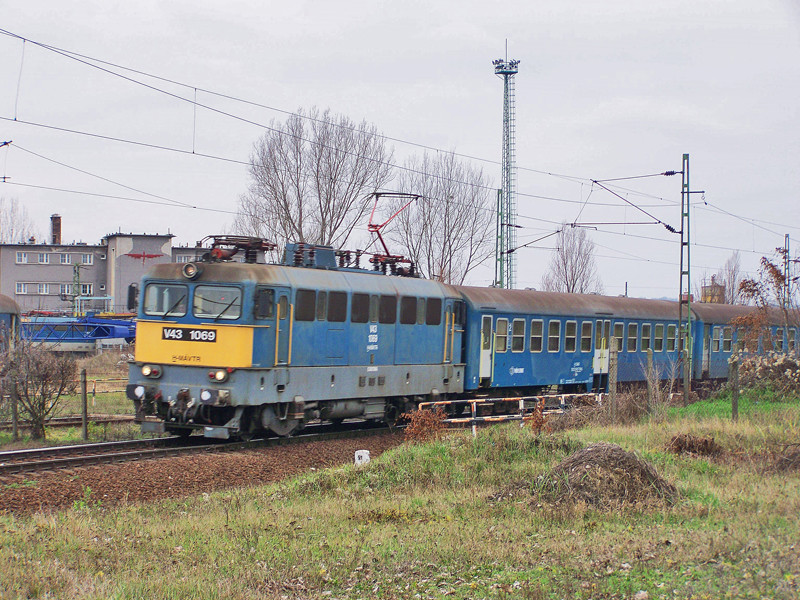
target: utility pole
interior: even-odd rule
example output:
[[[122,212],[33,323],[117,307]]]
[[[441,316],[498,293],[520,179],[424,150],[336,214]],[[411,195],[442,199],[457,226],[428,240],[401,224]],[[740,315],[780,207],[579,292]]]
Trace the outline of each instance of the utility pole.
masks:
[[[681,211],[681,230],[680,290],[679,303],[679,362],[683,367],[683,404],[687,404],[691,385],[692,363],[691,300],[690,236],[690,197],[689,174],[689,154],[683,154],[682,164]]]

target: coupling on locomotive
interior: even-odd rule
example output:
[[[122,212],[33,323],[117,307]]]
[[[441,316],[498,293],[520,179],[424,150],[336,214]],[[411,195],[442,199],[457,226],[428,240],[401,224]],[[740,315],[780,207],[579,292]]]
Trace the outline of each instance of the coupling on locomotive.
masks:
[[[469,399],[501,400],[553,392],[601,392],[607,387],[611,339],[616,341],[619,383],[644,382],[648,350],[659,378],[674,376],[679,353],[678,303],[671,301],[447,285],[415,276],[414,267],[372,257],[372,270],[360,268],[361,255],[313,245],[287,244],[282,263],[267,264],[262,257],[275,246],[257,238],[213,236],[212,248],[192,263],[157,265],[141,280],[135,349],[127,389],[143,431],[184,434],[200,431],[208,438],[246,437],[265,431],[284,436],[298,431],[311,421],[335,422],[355,418],[391,423],[423,402],[449,400],[456,411]],[[724,379],[737,333],[730,320],[754,309],[737,305],[692,305],[692,378]],[[792,347],[799,331],[782,327],[776,317],[771,332]],[[230,260],[243,250],[244,262]]]

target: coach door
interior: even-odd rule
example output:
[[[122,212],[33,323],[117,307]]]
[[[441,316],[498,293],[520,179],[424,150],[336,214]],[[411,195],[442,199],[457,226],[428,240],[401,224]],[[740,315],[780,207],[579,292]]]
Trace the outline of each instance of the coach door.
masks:
[[[289,294],[288,290],[282,289],[276,290],[276,298],[275,321],[276,325],[275,336],[275,365],[288,365],[291,361],[291,332],[293,316],[293,307],[290,302]]]
[[[491,383],[492,365],[493,324],[493,317],[490,315],[483,315],[481,324],[479,377],[482,386],[487,386]]]
[[[597,320],[596,323],[595,337],[594,370],[595,375],[607,374],[609,365],[609,345],[611,325],[611,320]]]
[[[701,372],[703,377],[708,376],[710,364],[711,339],[711,326],[705,323],[704,327]]]

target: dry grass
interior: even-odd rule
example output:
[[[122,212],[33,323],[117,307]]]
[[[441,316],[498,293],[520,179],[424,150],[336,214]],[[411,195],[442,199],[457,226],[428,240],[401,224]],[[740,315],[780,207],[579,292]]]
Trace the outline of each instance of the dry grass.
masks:
[[[667,446],[667,451],[677,454],[691,454],[701,456],[716,456],[722,453],[722,448],[715,441],[713,437],[709,436],[701,437],[686,433],[674,435]]]

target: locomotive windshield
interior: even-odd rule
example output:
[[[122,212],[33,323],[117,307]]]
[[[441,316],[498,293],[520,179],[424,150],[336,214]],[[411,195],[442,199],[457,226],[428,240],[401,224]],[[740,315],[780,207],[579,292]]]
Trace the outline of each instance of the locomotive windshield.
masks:
[[[242,294],[239,288],[228,286],[213,286],[201,285],[194,290],[193,313],[196,318],[211,318],[215,320],[229,320],[238,319],[241,315],[241,302]]]
[[[187,309],[188,287],[184,285],[152,283],[146,286],[144,297],[143,310],[146,315],[161,316],[165,318],[168,316],[185,316]]]

